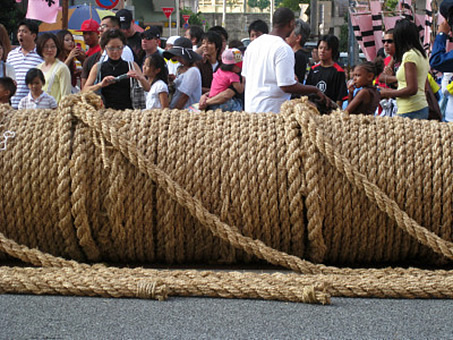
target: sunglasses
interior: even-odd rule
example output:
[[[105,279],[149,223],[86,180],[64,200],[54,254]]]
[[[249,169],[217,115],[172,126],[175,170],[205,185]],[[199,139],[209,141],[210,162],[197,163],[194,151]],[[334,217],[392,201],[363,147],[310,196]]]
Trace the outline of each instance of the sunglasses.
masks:
[[[159,38],[152,36],[154,37],[146,36],[147,37],[143,36],[141,38],[142,40],[146,40],[149,41],[154,39],[158,39]]]
[[[390,44],[394,42],[394,40],[392,39],[383,39],[382,42],[383,44],[387,43]]]

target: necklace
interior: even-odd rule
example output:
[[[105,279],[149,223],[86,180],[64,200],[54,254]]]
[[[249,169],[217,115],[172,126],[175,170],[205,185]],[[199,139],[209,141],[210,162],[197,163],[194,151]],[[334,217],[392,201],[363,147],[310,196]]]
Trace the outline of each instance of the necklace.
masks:
[[[114,72],[116,68],[119,64],[119,61],[121,60],[115,61],[114,65],[110,60],[109,58],[107,61],[107,62],[112,68]]]

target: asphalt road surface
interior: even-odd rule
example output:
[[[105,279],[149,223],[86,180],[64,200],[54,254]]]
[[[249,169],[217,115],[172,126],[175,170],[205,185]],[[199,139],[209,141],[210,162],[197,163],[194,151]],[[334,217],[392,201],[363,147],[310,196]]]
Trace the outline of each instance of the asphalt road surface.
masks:
[[[332,298],[332,305],[326,306],[274,301],[217,299],[209,298],[187,298],[171,297],[163,302],[152,300],[49,296],[15,295],[0,295],[0,339],[453,339],[453,300],[413,300]]]

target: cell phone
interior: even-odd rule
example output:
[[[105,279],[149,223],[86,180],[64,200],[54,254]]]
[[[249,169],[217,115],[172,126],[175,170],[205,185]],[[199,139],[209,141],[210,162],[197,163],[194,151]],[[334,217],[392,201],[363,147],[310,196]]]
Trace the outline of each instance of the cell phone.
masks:
[[[115,82],[118,82],[124,79],[126,79],[130,77],[126,74],[122,74],[122,75],[115,77]]]
[[[81,43],[77,43],[76,46],[78,49],[81,49]]]

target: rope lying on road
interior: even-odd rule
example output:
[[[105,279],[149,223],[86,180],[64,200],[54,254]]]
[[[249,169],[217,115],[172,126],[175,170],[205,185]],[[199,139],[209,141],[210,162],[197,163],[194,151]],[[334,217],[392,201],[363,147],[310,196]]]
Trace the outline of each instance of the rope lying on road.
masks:
[[[363,265],[420,261],[425,265],[450,263],[452,256],[451,128],[448,124],[347,116],[341,113],[322,117],[303,100],[286,104],[281,115],[210,112],[203,114],[173,111],[125,111],[99,110],[97,99],[92,93],[67,97],[56,112],[45,110],[12,112],[3,107],[1,124],[16,134],[0,157],[2,168],[0,213],[5,217],[1,225],[0,251],[42,268],[1,267],[0,291],[111,296],[137,296],[163,299],[166,295],[242,297],[329,303],[329,296],[352,296],[449,298],[453,292],[450,271],[393,268],[373,269],[336,268],[303,260],[308,259],[319,263]],[[53,256],[31,248],[80,261],[137,263],[248,263],[261,259],[302,274],[267,274],[154,270],[142,268],[131,269],[82,264]]]

